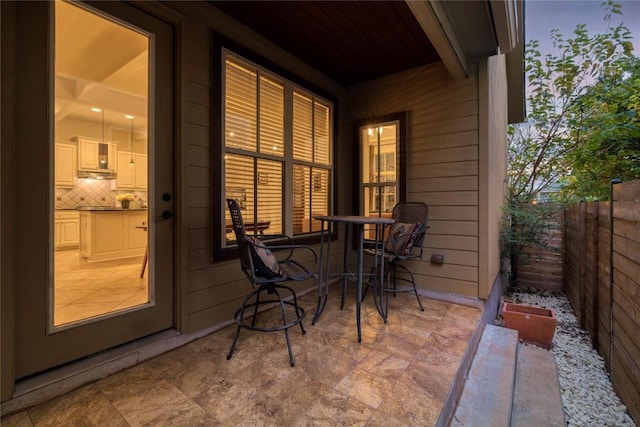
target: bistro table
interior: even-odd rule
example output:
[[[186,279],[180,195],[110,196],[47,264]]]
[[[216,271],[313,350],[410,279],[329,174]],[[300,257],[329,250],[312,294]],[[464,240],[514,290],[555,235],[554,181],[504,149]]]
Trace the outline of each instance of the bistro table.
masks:
[[[384,228],[391,225],[396,221],[390,218],[342,215],[332,215],[328,216],[315,216],[314,219],[321,221],[320,272],[319,276],[317,309],[312,321],[313,326],[318,319],[326,306],[329,292],[329,277],[334,276],[343,276],[343,289],[341,307],[343,309],[346,292],[347,277],[355,275],[348,269],[348,238],[350,225],[356,225],[358,234],[357,269],[355,276],[357,280],[356,307],[356,318],[358,338],[358,342],[361,342],[361,307],[362,293],[364,236],[365,226],[373,226],[375,233],[373,244],[377,250],[375,252],[373,272],[380,271],[379,281],[376,285],[375,289],[381,288],[384,278]],[[332,224],[345,224],[343,262],[343,269],[341,273],[329,273],[329,265],[331,245],[331,232]],[[382,302],[382,288],[380,293],[380,303],[374,296],[375,306],[386,323],[386,314],[383,309]],[[327,231],[328,233],[326,259],[323,255],[324,247],[324,238]],[[325,223],[329,224],[325,233]]]

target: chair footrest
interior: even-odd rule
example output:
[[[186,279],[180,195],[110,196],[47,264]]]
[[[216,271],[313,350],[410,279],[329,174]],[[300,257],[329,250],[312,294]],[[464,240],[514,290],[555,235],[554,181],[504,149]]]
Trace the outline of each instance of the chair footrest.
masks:
[[[256,303],[246,304],[235,312],[234,316],[234,320],[237,325],[245,329],[262,332],[275,332],[285,330],[301,323],[306,314],[305,310],[301,307],[289,301],[281,301],[277,299],[273,299],[271,300],[267,300]],[[268,326],[259,326],[245,323],[247,318],[252,319],[254,316],[246,316],[243,320],[241,316],[244,310],[258,306],[262,306],[268,304],[274,304],[276,309],[281,302],[289,306],[294,307],[297,316],[291,321],[280,325]]]
[[[401,287],[395,288],[389,287],[385,287],[381,289],[385,292],[399,292],[397,293],[406,292],[414,292],[417,290],[413,287]],[[379,289],[379,287],[374,284],[367,283],[366,285],[370,287]]]

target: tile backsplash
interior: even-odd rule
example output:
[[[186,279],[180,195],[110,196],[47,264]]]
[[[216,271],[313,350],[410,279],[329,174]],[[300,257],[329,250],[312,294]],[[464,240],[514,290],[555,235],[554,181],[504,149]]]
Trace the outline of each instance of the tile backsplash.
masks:
[[[105,180],[78,179],[75,188],[55,188],[55,209],[72,209],[78,206],[120,206],[116,201],[116,195],[127,192],[133,194],[135,199],[132,203],[132,207],[139,207],[148,203],[148,195],[147,191],[137,190],[118,190],[112,189],[112,180]]]

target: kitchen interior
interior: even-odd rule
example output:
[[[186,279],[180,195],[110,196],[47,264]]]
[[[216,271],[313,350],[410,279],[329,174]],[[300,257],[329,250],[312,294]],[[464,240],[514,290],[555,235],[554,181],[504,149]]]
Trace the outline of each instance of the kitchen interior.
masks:
[[[55,70],[54,183],[53,187],[54,278],[49,307],[51,321],[54,328],[71,326],[124,310],[131,310],[150,302],[148,244],[148,147],[150,38],[142,33],[71,3],[55,1]]]

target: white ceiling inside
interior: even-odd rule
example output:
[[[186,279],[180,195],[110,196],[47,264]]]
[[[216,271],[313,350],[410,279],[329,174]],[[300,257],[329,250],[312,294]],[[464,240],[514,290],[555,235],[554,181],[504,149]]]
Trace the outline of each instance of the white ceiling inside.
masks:
[[[108,126],[127,128],[131,127],[131,121],[124,116],[133,114],[135,131],[146,134],[148,110],[149,54],[150,38],[138,32],[79,7],[65,2],[56,2],[56,26],[55,67],[56,71],[55,116],[57,122],[67,117],[101,121],[102,115],[91,110],[95,107],[103,110],[105,121]]]

